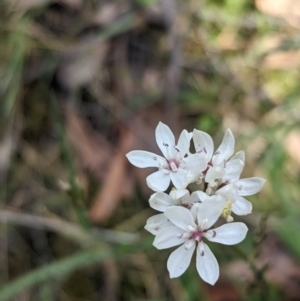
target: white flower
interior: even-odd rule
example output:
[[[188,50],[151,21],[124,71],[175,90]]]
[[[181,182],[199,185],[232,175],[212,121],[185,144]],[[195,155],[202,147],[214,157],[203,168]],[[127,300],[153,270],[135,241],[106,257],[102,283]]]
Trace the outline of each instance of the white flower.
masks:
[[[190,192],[186,189],[172,189],[169,195],[163,192],[157,192],[151,195],[150,200],[149,198],[149,203],[152,208],[161,212],[164,212],[168,207],[175,206],[182,206],[190,209],[195,202],[199,202],[200,200],[198,196],[198,192],[193,192],[191,195]]]
[[[225,205],[226,201],[220,194],[216,199],[216,196],[209,196],[205,193],[201,191],[195,191],[190,195],[189,191],[185,189],[181,190],[172,190],[169,195],[165,193],[161,192],[154,193],[149,200],[150,206],[154,209],[163,212],[168,208],[174,206],[182,206],[186,208],[190,209],[195,219],[197,215],[197,208],[194,204],[205,202],[213,201],[217,199],[223,199]],[[153,216],[148,219],[144,228],[148,231],[154,235],[157,235],[161,229],[169,226],[173,225],[167,218],[164,214],[158,214]]]
[[[245,237],[248,229],[246,225],[242,223],[236,223],[226,224],[214,229],[208,230],[217,220],[221,213],[226,202],[221,196],[214,196],[215,199],[201,204],[195,204],[191,211],[183,207],[177,206],[167,208],[164,214],[173,225],[165,227],[159,231],[155,238],[153,245],[159,249],[163,249],[183,244],[179,248],[172,252],[168,259],[167,266],[171,278],[178,277],[183,274],[189,265],[194,251],[197,244],[196,267],[201,278],[212,285],[216,282],[219,276],[219,266],[215,257],[208,246],[204,243],[203,239],[228,245],[236,244],[242,241]]]
[[[161,212],[163,212],[168,208],[172,206],[182,206],[187,208],[191,208],[195,202],[201,202],[199,196],[202,196],[200,191],[194,192],[190,195],[190,192],[186,189],[172,189],[169,195],[163,192],[157,192],[152,195],[149,200],[149,203],[152,208]],[[153,216],[148,219],[144,228],[148,231],[154,235],[157,235],[161,229],[168,226],[173,225],[166,217],[164,214],[158,214]]]
[[[141,168],[152,167],[158,167],[158,171],[148,176],[146,180],[149,187],[155,191],[165,191],[169,186],[171,180],[177,189],[185,189],[189,183],[188,180],[191,175],[200,175],[206,167],[206,161],[203,154],[193,154],[188,156],[190,144],[190,134],[185,130],[183,130],[179,138],[177,146],[175,143],[175,139],[173,134],[168,126],[160,122],[155,130],[157,144],[164,156],[164,157],[145,151],[131,151],[126,155],[129,161],[134,165]]]
[[[235,180],[239,178],[244,166],[245,156],[243,150],[237,153],[229,160],[228,160],[232,155],[234,151],[234,147],[235,143],[234,137],[230,129],[227,129],[224,135],[222,142],[216,152],[214,154],[214,144],[212,138],[207,133],[194,129],[193,134],[193,139],[196,151],[196,153],[204,153],[207,163],[207,168],[205,172],[205,182],[209,184],[208,189],[208,193],[214,193],[210,190],[215,189],[222,183],[232,180]]]
[[[242,196],[247,196],[255,194],[261,190],[266,181],[265,179],[258,177],[253,177],[251,178],[239,179],[231,182],[231,183],[221,188],[216,191],[216,195],[222,195],[226,199],[227,203],[223,212],[223,216],[229,221],[233,220],[231,216],[231,211],[237,215],[246,215],[252,213],[252,204]]]
[[[148,218],[148,219],[144,228],[152,234],[155,235],[157,235],[163,228],[168,227],[173,225],[167,218],[163,213],[152,216],[153,217]]]

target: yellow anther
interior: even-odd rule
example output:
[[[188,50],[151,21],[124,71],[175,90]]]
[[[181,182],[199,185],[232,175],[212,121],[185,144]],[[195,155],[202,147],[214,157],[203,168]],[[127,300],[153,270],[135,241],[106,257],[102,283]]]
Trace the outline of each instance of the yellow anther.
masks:
[[[232,203],[231,202],[227,202],[222,212],[222,214],[221,214],[224,219],[228,222],[232,222],[233,220],[232,215],[231,217],[231,213]]]
[[[234,220],[232,216],[230,215],[229,215],[226,220],[228,223],[235,221]]]

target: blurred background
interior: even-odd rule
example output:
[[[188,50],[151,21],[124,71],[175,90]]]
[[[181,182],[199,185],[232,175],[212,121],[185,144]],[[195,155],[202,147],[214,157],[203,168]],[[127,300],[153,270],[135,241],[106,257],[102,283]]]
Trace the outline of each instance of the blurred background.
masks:
[[[300,102],[300,51],[300,1],[294,0],[65,0],[1,0],[0,5],[0,231],[0,300],[87,301],[101,300],[118,301],[169,301],[300,300]],[[262,191],[249,199],[254,206],[252,215],[235,219],[245,221],[250,230],[245,241],[237,247],[210,245],[221,266],[221,276],[215,286],[206,285],[196,273],[195,258],[186,273],[178,279],[169,279],[166,262],[171,250],[158,251],[152,246],[153,236],[143,229],[147,219],[155,213],[147,203],[152,192],[146,187],[145,178],[152,171],[135,168],[128,163],[125,154],[133,149],[157,152],[154,131],[159,121],[166,122],[177,136],[183,128],[191,131],[196,128],[209,133],[217,145],[221,142],[225,129],[230,127],[236,138],[236,151],[244,149],[246,153],[246,164],[242,177],[261,176],[268,180]]]

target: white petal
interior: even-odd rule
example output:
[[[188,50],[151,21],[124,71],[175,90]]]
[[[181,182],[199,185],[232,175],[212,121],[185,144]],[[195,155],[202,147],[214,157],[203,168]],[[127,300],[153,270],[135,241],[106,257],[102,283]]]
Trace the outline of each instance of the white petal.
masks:
[[[162,152],[164,154],[165,158],[169,159],[169,153],[168,148],[173,149],[175,145],[175,140],[174,136],[172,132],[168,126],[161,122],[159,122],[158,127],[157,125],[155,133],[156,137],[156,141],[158,146]]]
[[[193,139],[195,147],[195,149],[197,153],[202,152],[206,155],[208,161],[210,160],[213,154],[214,148],[213,140],[212,140],[211,136],[204,132],[194,129],[193,134]]]
[[[194,244],[195,245],[193,245],[187,249],[186,248],[186,244],[185,244],[181,246],[171,253],[167,262],[167,267],[170,274],[170,278],[173,278],[181,276],[186,270],[190,264],[192,256],[196,246],[195,242],[193,239]]]
[[[190,202],[189,202],[191,205],[196,203],[200,203],[201,201],[200,197],[199,196],[198,191],[194,191],[190,196]],[[203,193],[202,190],[201,193]]]
[[[153,173],[146,178],[146,180],[148,187],[155,191],[164,191],[169,187],[170,181],[170,175],[165,173],[164,172],[159,170],[159,171]]]
[[[199,176],[200,175],[195,175],[188,173],[187,176],[187,182],[188,184],[197,182],[201,177],[201,175]]]
[[[193,154],[187,157],[187,162],[185,168],[186,172],[187,171],[194,176],[200,176],[202,173],[207,167],[207,160],[203,153],[199,153],[201,154]]]
[[[202,191],[196,191],[192,193],[191,198],[193,197],[193,200],[195,200],[194,202],[196,202],[196,196],[197,196],[198,201],[202,202],[201,203],[206,201],[206,199],[207,201],[209,196],[204,192]]]
[[[199,208],[200,206],[201,208],[200,203],[195,203],[191,208],[190,210],[194,220],[195,222],[197,219],[197,217]]]
[[[174,206],[166,209],[165,213],[164,213],[167,218],[175,225],[185,231],[187,231],[187,226],[191,226],[196,227],[193,217],[190,211],[187,209],[183,207],[178,206]]]
[[[230,162],[231,160],[240,159],[244,164],[245,162],[245,152],[242,150],[237,152],[230,158]]]
[[[233,202],[232,206],[232,210],[235,214],[240,215],[246,215],[251,213],[252,211],[252,206],[251,202],[250,202],[241,196],[238,196],[235,202]]]
[[[217,261],[214,255],[206,244],[202,242],[198,243],[197,251],[196,264],[197,270],[201,278],[206,282],[212,285],[214,285],[217,280],[218,280],[219,276],[219,266]]]
[[[170,177],[173,184],[177,189],[182,189],[186,188],[188,184],[187,179],[187,173],[184,169],[180,168],[177,168],[179,169],[175,172],[170,172]]]
[[[205,182],[207,183],[211,183],[213,187],[214,184],[214,181],[222,178],[225,174],[225,169],[223,167],[219,166],[214,166],[209,168],[205,176]]]
[[[235,180],[239,178],[243,170],[244,166],[244,165],[243,161],[239,159],[234,159],[236,160],[231,160],[226,163],[224,179],[229,180]]]
[[[234,151],[235,142],[234,137],[230,129],[227,129],[224,135],[222,142],[217,150],[214,155],[212,161],[213,165],[218,165],[222,163],[228,159],[233,153]]]
[[[235,184],[238,188],[238,194],[242,196],[247,196],[252,195],[260,191],[266,181],[265,179],[258,177],[253,177],[251,178],[241,179],[236,181]]]
[[[221,214],[225,206],[226,202],[226,201],[223,197],[219,196],[213,196],[210,201],[205,202],[199,204],[199,208],[197,216],[198,224],[200,228],[201,226],[201,230],[204,230],[210,228],[217,220]]]
[[[178,150],[179,149],[181,157],[183,157],[189,152],[190,142],[190,136],[187,130],[183,130],[180,135],[177,146]]]
[[[164,212],[168,207],[179,204],[167,194],[162,192],[157,192],[150,196],[149,203],[152,208],[161,212]]]
[[[238,193],[237,188],[234,184],[228,184],[221,188],[216,191],[216,195],[220,195],[224,197],[226,200],[227,201],[231,202],[231,203],[235,202],[238,197]]]
[[[173,226],[173,224],[169,221],[168,220],[163,213],[152,216],[148,219],[144,228],[151,233],[151,234],[156,235],[158,234],[160,230],[166,227]]]
[[[238,243],[244,240],[248,230],[247,226],[243,223],[239,222],[233,222],[235,223],[231,223],[225,224],[215,229],[210,230],[205,233],[205,237],[209,240],[213,242],[216,242],[227,245],[233,245]]]
[[[189,239],[183,237],[179,237],[183,234],[183,230],[175,226],[171,226],[163,228],[158,234],[157,234],[153,243],[154,246],[158,249],[163,249],[168,248],[184,243],[184,242]]]
[[[126,156],[130,162],[132,164],[137,167],[141,168],[152,167],[159,167],[160,163],[167,167],[168,165],[166,159],[153,153],[145,151],[132,151],[128,153],[127,152]]]
[[[174,200],[184,199],[188,199],[189,197],[189,191],[186,189],[172,189],[169,195],[170,195],[170,197]]]

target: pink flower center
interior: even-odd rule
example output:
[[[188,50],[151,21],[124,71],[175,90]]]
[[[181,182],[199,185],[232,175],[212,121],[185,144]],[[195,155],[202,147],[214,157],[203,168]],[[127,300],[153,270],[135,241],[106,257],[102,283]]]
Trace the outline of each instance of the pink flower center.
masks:
[[[173,172],[177,171],[179,166],[179,161],[178,163],[175,159],[172,159],[168,160],[169,169],[173,171]]]
[[[199,242],[203,239],[202,238],[203,232],[202,231],[198,231],[194,233],[193,234],[191,237],[193,239]]]

